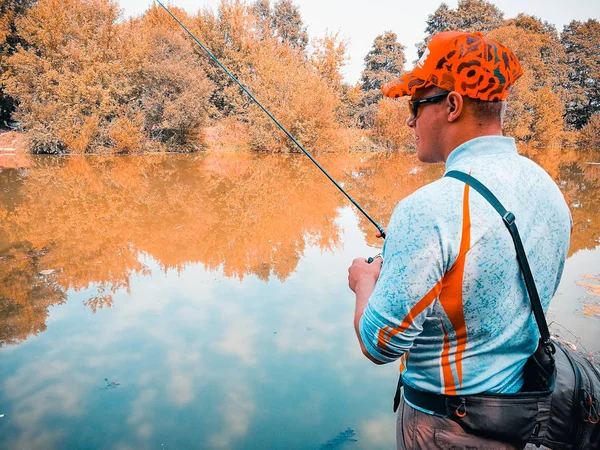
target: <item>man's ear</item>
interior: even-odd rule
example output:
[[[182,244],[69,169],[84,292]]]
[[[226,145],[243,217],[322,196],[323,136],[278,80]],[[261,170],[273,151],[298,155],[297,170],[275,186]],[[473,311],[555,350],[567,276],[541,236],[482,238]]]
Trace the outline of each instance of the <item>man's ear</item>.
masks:
[[[449,94],[447,98],[448,122],[454,122],[460,117],[463,112],[464,108],[464,101],[462,96],[456,92],[452,90]]]

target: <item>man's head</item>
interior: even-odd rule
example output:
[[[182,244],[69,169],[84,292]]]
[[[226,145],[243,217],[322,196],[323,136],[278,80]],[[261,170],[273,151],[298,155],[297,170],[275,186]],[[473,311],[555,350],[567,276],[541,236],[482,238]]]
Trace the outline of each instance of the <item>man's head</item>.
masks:
[[[415,130],[419,159],[428,162],[445,161],[449,153],[457,146],[475,137],[493,134],[501,134],[502,120],[509,88],[523,73],[520,65],[513,52],[492,39],[486,38],[481,33],[445,32],[435,35],[413,70],[397,79],[382,86],[383,94],[392,98],[410,95],[411,115],[406,124]]]

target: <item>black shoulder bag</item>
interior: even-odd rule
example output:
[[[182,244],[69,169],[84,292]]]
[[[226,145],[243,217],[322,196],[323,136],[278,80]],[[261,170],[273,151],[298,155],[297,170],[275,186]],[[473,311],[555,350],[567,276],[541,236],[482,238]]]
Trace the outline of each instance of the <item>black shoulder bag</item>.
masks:
[[[480,182],[468,174],[458,171],[450,171],[444,176],[455,178],[469,185],[483,196],[501,216],[514,242],[517,257],[540,334],[538,348],[526,363],[524,371],[525,384],[520,392],[512,394],[484,394],[460,396],[447,396],[422,392],[407,386],[404,387],[404,395],[408,400],[421,405],[442,405],[446,416],[454,420],[470,433],[507,442],[526,442],[545,446],[555,450],[587,450],[600,449],[600,371],[587,359],[551,339],[537,290],[515,221],[515,216],[504,208],[497,198]]]

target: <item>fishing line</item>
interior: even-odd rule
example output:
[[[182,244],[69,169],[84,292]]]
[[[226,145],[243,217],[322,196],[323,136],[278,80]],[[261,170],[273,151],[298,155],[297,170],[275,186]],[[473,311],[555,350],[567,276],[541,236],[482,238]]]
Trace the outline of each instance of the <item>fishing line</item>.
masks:
[[[348,199],[378,230],[381,234],[381,238],[385,238],[385,232],[383,228],[346,192],[325,170],[314,158],[279,122],[254,96],[201,42],[188,30],[185,26],[160,0],[155,0],[208,55],[211,59],[221,67],[226,73],[268,116],[292,141],[322,172]]]

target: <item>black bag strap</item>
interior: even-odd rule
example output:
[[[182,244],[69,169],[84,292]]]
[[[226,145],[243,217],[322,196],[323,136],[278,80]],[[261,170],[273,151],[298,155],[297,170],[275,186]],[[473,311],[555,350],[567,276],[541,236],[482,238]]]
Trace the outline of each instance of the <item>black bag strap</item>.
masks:
[[[517,227],[514,214],[506,210],[501,203],[488,188],[472,176],[460,171],[450,171],[444,176],[457,179],[469,185],[485,198],[502,217],[504,223],[511,235],[515,246],[518,262],[525,281],[526,287],[543,344],[547,352],[555,353],[554,346],[551,341],[550,334],[537,289]]]

